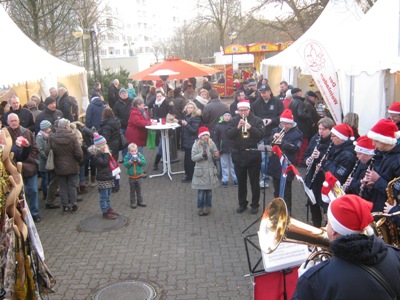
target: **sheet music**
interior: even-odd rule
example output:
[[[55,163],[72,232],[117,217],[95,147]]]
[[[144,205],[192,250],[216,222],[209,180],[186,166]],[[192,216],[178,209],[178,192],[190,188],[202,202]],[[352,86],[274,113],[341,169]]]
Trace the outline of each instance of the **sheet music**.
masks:
[[[269,254],[262,252],[262,256],[264,268],[266,272],[272,272],[301,265],[308,257],[310,253],[307,245],[298,244],[294,243],[288,243],[282,242],[275,251]]]

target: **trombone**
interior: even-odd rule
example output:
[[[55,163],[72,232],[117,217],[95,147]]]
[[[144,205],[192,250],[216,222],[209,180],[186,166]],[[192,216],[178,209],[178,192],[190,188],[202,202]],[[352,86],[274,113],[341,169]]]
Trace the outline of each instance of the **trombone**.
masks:
[[[284,136],[285,134],[285,130],[284,128],[279,132],[279,136],[275,137],[272,141],[271,144],[281,144]]]

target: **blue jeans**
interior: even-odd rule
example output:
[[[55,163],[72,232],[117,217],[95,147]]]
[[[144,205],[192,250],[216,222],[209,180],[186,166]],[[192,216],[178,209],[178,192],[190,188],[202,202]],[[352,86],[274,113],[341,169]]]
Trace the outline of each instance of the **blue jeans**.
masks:
[[[85,164],[84,164],[80,166],[79,177],[79,182],[80,184],[85,182]]]
[[[48,188],[50,176],[49,177],[49,172],[45,171],[46,172],[40,172],[41,178],[41,186],[43,194],[43,195],[47,195]]]
[[[231,175],[233,180],[237,182],[237,178],[234,170],[234,166],[231,155],[230,153],[224,153],[220,155],[220,159],[222,175],[222,182],[228,182],[229,180],[229,175]]]
[[[265,182],[268,183],[269,183],[269,176],[267,175],[267,171],[269,158],[266,152],[262,152],[262,162],[261,167],[262,179],[266,178],[265,179]]]
[[[102,213],[106,213],[109,208],[111,208],[110,201],[111,194],[112,192],[112,188],[109,188],[105,189],[99,189],[100,196],[99,198],[100,208],[102,212]]]
[[[34,175],[30,177],[23,177],[24,187],[25,194],[27,202],[29,206],[29,208],[33,217],[38,215],[39,214],[38,201],[38,189],[37,178],[37,174]]]
[[[212,191],[211,189],[209,190],[198,190],[198,208],[202,208],[205,207],[209,208],[212,207],[211,200],[212,202]]]

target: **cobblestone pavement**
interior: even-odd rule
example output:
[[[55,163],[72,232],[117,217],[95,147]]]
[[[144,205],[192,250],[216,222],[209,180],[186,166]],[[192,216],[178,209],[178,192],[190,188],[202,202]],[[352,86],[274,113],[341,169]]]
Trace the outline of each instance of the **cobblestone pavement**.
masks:
[[[62,215],[61,210],[45,210],[42,202],[40,212],[44,220],[37,226],[45,252],[47,264],[57,281],[54,294],[50,295],[48,299],[89,299],[98,289],[107,284],[127,280],[140,280],[156,285],[161,299],[253,299],[252,278],[243,276],[249,273],[242,231],[263,214],[261,208],[257,216],[251,215],[248,209],[242,215],[234,212],[238,205],[237,188],[230,183],[227,188],[219,187],[213,191],[213,207],[210,215],[201,217],[197,216],[197,190],[192,190],[190,184],[181,182],[182,175],[174,175],[171,182],[167,176],[143,179],[143,194],[148,207],[133,209],[129,208],[129,185],[122,165],[121,191],[112,195],[111,203],[116,210],[129,219],[127,225],[119,229],[100,233],[85,232],[78,229],[79,222],[91,215],[100,213],[97,188],[89,187],[89,193],[85,195],[83,202],[79,202],[80,210],[74,214]],[[306,216],[305,196],[299,183],[293,182],[293,215],[296,219],[304,221]],[[151,175],[155,151],[145,149],[145,156],[148,161],[147,173]],[[179,162],[172,165],[174,171],[183,170],[183,152],[178,151]],[[273,199],[272,188],[267,188],[265,195],[267,205]],[[260,258],[260,253],[253,251],[250,258],[255,259]],[[257,233],[259,222],[248,231],[252,233]]]

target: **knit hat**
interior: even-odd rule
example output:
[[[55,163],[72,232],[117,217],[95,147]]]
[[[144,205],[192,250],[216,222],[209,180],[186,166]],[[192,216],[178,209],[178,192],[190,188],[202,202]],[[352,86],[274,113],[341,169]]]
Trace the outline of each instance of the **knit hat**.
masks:
[[[249,86],[255,86],[258,84],[254,81],[250,81],[252,82],[249,82]]]
[[[372,143],[372,140],[366,136],[361,136],[354,142],[355,148],[355,152],[361,153],[369,155],[373,155],[375,154],[374,149],[375,151],[375,148]]]
[[[318,99],[318,97],[316,93],[312,91],[308,91],[307,94],[309,96],[314,97]]]
[[[237,105],[237,108],[243,107],[250,108],[250,101],[246,99],[239,101]]]
[[[204,126],[201,126],[198,131],[198,138],[199,138],[204,135],[206,134],[210,135],[210,133],[208,128]]]
[[[51,104],[57,101],[52,97],[47,97],[44,102],[46,107]]]
[[[282,113],[280,117],[280,121],[283,122],[290,123],[294,123],[293,115],[291,110],[289,109],[285,109]]]
[[[96,147],[100,147],[106,145],[107,143],[106,139],[101,135],[97,134],[99,133],[94,133],[93,142]]]
[[[389,106],[388,112],[394,114],[400,114],[400,102],[393,102],[390,107]]]
[[[292,96],[293,95],[297,93],[303,91],[299,88],[295,88],[291,89]]]
[[[331,132],[336,136],[342,140],[346,141],[350,139],[353,140],[354,140],[354,134],[352,128],[348,125],[343,123],[337,125],[332,128]]]
[[[123,93],[128,93],[126,89],[125,88],[121,88],[119,91],[119,95],[121,95]]]
[[[367,201],[356,195],[349,195],[351,194],[342,196],[331,202],[328,208],[328,219],[331,226],[334,231],[341,235],[345,235],[354,234],[360,233],[365,230],[368,226],[373,220],[373,218],[371,214],[371,210],[373,206],[373,203]]]
[[[42,122],[41,120],[40,126],[40,130],[44,130],[51,127],[53,125],[47,120],[43,120]]]
[[[249,84],[249,81],[247,80],[245,80],[241,83],[244,85],[245,84]]]
[[[223,116],[227,114],[229,114],[231,117],[232,115],[230,111],[226,111],[221,115]]]
[[[394,145],[397,143],[397,139],[400,137],[400,133],[398,130],[396,123],[395,123],[391,120],[386,119],[382,119],[376,123],[371,129],[368,133],[367,136],[371,139],[385,144]]]
[[[62,118],[58,120],[58,128],[66,128],[70,123],[70,121],[68,119]]]

